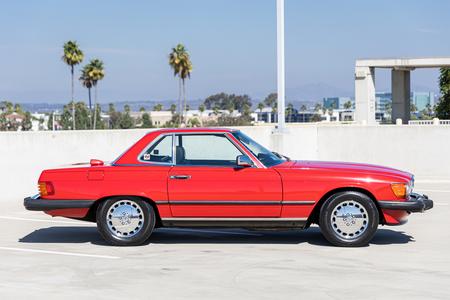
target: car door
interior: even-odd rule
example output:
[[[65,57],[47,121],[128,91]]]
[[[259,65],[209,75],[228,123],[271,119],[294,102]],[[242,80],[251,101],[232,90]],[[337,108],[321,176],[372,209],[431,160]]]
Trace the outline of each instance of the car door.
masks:
[[[171,212],[174,217],[225,217],[279,217],[281,212],[282,188],[280,175],[274,169],[259,167],[236,167],[236,157],[246,153],[224,133],[184,133],[175,135],[175,155],[176,165],[169,171],[168,184],[168,195]]]

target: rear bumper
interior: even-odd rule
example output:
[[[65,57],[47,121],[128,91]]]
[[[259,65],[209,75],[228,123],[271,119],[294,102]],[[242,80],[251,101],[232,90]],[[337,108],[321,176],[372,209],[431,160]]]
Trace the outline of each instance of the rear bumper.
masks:
[[[24,199],[24,206],[27,210],[36,211],[47,211],[61,209],[69,209],[90,208],[94,204],[95,200],[52,200],[42,199],[38,196],[28,197]]]
[[[423,212],[432,208],[433,208],[433,201],[425,195],[421,195],[416,193],[412,193],[407,201],[402,202],[394,201],[378,201],[379,204],[382,209],[395,210],[402,210],[410,212]]]

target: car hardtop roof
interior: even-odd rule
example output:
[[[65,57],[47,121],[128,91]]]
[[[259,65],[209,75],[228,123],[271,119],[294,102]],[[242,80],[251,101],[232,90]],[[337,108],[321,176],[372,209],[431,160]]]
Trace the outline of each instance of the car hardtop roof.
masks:
[[[206,128],[173,128],[161,129],[154,131],[148,133],[196,133],[194,132],[203,133],[230,133],[238,131],[239,130],[234,129],[224,128],[213,128],[210,127]]]

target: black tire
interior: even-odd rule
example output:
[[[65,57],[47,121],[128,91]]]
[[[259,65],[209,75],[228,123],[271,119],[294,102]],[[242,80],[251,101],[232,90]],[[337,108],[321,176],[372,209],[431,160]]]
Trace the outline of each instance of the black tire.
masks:
[[[343,247],[358,247],[367,245],[373,237],[377,229],[379,222],[379,212],[374,202],[366,195],[362,193],[353,191],[336,193],[327,199],[321,208],[320,213],[319,225],[322,233],[327,240],[333,245]],[[358,214],[344,214],[349,210],[353,211],[358,211]]]
[[[156,217],[153,207],[147,202],[137,197],[126,196],[122,197],[113,197],[103,202],[98,206],[96,214],[97,228],[101,235],[109,244],[117,246],[136,246],[141,245],[147,241],[152,233],[155,226]],[[130,206],[129,208],[131,209],[135,208],[139,215],[131,218],[126,215],[125,219],[114,218],[115,222],[131,222],[139,222],[137,229],[134,231],[121,232],[113,226],[112,220],[109,216],[121,205]]]

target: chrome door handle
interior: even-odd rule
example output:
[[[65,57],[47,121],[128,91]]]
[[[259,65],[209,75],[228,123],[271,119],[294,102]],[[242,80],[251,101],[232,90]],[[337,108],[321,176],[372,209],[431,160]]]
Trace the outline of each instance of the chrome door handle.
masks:
[[[191,178],[191,176],[189,175],[172,175],[171,174],[170,179],[175,179],[186,180]]]

